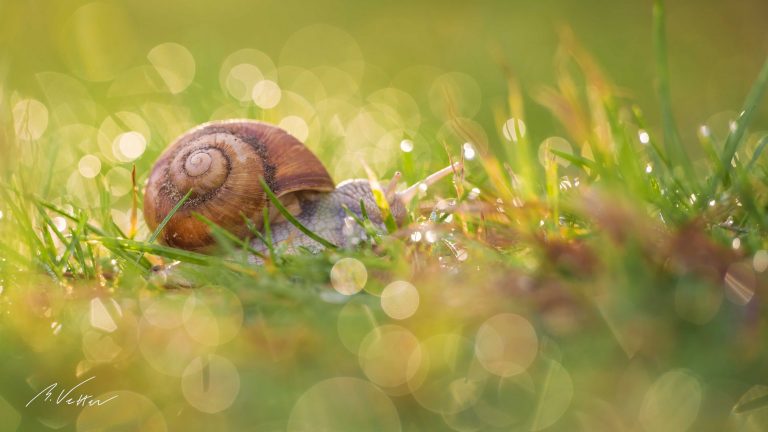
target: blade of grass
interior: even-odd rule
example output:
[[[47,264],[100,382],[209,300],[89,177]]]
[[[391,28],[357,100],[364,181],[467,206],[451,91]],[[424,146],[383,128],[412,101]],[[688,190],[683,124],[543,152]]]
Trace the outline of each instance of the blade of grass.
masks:
[[[269,252],[269,258],[273,262],[275,262],[276,255],[271,238],[271,231],[269,223],[269,212],[267,207],[264,207],[263,212],[263,224],[264,230],[267,235],[261,233],[251,219],[244,215],[242,215],[247,227],[251,233],[263,243]],[[265,260],[268,258],[262,254]]]
[[[14,201],[9,191],[2,187],[0,191],[6,198],[5,202],[12,214],[17,215],[12,220],[16,223],[19,231],[26,240],[30,248],[32,262],[38,262],[45,267],[51,269],[56,267],[55,261],[51,261],[49,256],[43,243],[37,235],[37,233],[32,224],[33,219],[21,201]],[[21,195],[18,191],[13,190],[17,199],[19,199]],[[39,257],[35,254],[36,250],[40,252]]]
[[[367,215],[364,205],[363,200],[360,201],[361,207],[361,213],[363,214],[363,218],[360,218],[345,205],[342,207],[346,214],[354,220],[366,233],[370,238],[374,239],[378,239],[381,235],[376,231]]]
[[[156,255],[173,260],[204,266],[223,268],[252,276],[257,276],[258,272],[254,269],[235,262],[193,252],[161,245],[154,243],[149,243],[126,239],[105,237],[97,237],[92,240],[100,242],[108,248],[118,248]]]
[[[742,113],[736,121],[736,127],[731,131],[727,137],[720,160],[721,169],[713,178],[709,186],[709,194],[713,194],[719,183],[724,182],[732,169],[731,161],[735,154],[740,144],[743,143],[747,127],[758,107],[759,102],[763,97],[768,86],[768,59],[766,59],[759,74],[748,95],[744,104]]]
[[[259,180],[270,201],[287,220],[303,233],[320,244],[329,249],[336,249],[339,247],[318,235],[306,227],[288,211],[274,194],[273,192],[266,183],[262,177]]]
[[[583,169],[588,168],[593,174],[597,168],[597,166],[594,161],[588,159],[577,155],[553,149],[549,149],[549,152],[553,154],[566,160]]]
[[[257,251],[250,246],[247,238],[240,238],[204,216],[198,213],[193,213],[193,216],[210,227],[213,232],[233,243],[238,245],[248,252],[265,260],[265,255]]]
[[[181,207],[189,198],[192,192],[191,188],[176,204],[161,222],[156,228],[147,241],[149,243],[153,243],[157,238],[170,220]],[[142,259],[144,254],[142,252],[137,260]]]
[[[665,9],[663,0],[655,0],[653,10],[653,33],[656,69],[656,88],[661,107],[662,123],[667,156],[673,166],[681,166],[686,177],[690,181],[695,181],[693,168],[687,153],[682,145],[674,118],[671,102],[671,95],[669,81],[669,71],[665,22]]]
[[[768,136],[764,136],[758,143],[757,147],[750,161],[742,172],[746,175],[753,169],[754,165],[757,161],[768,144]]]
[[[71,230],[71,241],[74,245],[74,255],[83,273],[87,278],[93,276],[86,263],[85,256],[83,249],[80,244],[80,239],[84,232],[87,219],[82,211],[76,228],[77,229]]]
[[[151,243],[155,241],[170,220],[189,198],[191,196],[192,190],[190,189],[176,204],[161,222],[156,228],[147,241],[147,242]]]
[[[216,258],[201,254],[180,249],[164,246],[158,244],[127,239],[110,237],[95,237],[94,239],[100,242],[110,249],[117,248],[125,250],[139,252],[143,254],[147,253],[158,256],[189,263],[208,266],[213,266],[219,264],[221,260]]]
[[[129,238],[134,239],[137,231],[137,223],[138,193],[138,189],[136,179],[136,166],[134,163],[131,171],[132,191],[132,203],[130,219],[130,225]]]
[[[130,265],[135,266],[137,263],[142,269],[147,270],[152,269],[152,264],[144,257],[138,254],[135,255],[117,248],[108,248],[110,251],[125,262],[130,262]],[[52,204],[33,197],[32,199],[40,205],[65,218],[77,223],[79,222],[78,218],[72,215]],[[108,235],[102,230],[92,224],[86,223],[86,227],[89,232],[99,236],[108,237]]]

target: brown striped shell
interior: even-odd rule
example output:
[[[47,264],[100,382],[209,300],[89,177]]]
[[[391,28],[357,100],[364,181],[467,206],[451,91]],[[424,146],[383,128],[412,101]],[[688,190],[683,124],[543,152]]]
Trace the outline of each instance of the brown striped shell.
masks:
[[[144,216],[149,229],[153,231],[191,188],[192,195],[173,216],[158,237],[163,244],[190,250],[204,249],[214,243],[209,226],[194,216],[196,212],[242,238],[249,232],[243,216],[253,220],[257,228],[261,226],[263,208],[268,201],[259,181],[261,176],[277,197],[284,199],[293,193],[303,191],[333,191],[334,183],[326,169],[313,153],[299,141],[280,128],[260,122],[245,120],[230,120],[204,124],[182,135],[159,157],[149,177],[144,196]]]

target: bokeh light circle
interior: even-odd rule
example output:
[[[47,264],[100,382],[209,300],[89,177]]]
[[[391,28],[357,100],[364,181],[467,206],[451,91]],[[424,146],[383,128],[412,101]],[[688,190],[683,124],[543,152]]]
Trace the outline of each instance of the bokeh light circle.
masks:
[[[319,382],[301,395],[291,411],[287,426],[287,432],[346,431],[358,431],[375,430],[379,432],[398,432],[402,430],[399,416],[394,404],[384,392],[372,384],[359,378],[345,377],[336,377]]]
[[[340,340],[346,349],[352,353],[358,354],[362,342],[369,333],[376,328],[376,320],[373,309],[365,302],[365,297],[352,297],[339,311],[337,319],[337,332]]]
[[[434,335],[421,343],[421,362],[415,376],[408,383],[414,398],[425,408],[433,412],[446,415],[460,412],[472,406],[481,396],[488,373],[482,367],[472,367],[475,362],[473,345],[471,341],[457,334],[449,333]]]
[[[386,388],[394,388],[405,384],[414,377],[421,364],[421,349],[419,341],[411,332],[402,327],[391,325],[386,325],[374,329],[364,339],[361,344],[358,358],[362,369],[371,382]]]
[[[477,333],[475,343],[475,349],[476,355],[481,364],[491,373],[504,377],[515,375],[524,372],[536,358],[538,350],[538,339],[534,328],[526,319],[519,315],[508,313],[503,313],[490,318],[482,324]]]
[[[278,127],[282,128],[297,139],[302,142],[306,141],[309,135],[309,127],[306,121],[301,117],[293,115],[284,117],[278,124]]]
[[[169,43],[158,44],[147,53],[147,58],[154,67],[171,93],[176,94],[180,93],[188,87],[194,79],[196,66],[194,58],[187,48],[177,43]]]
[[[268,80],[261,80],[254,85],[251,95],[253,102],[262,109],[267,109],[274,108],[280,101],[282,95],[280,87],[274,81]]]
[[[665,373],[656,380],[644,397],[639,415],[639,421],[646,431],[674,430],[679,431],[687,430],[697,417],[702,400],[702,387],[700,382],[690,371],[679,369]]]
[[[432,110],[436,117],[446,120],[455,117],[460,117],[471,118],[479,111],[481,104],[481,92],[480,87],[472,77],[466,74],[458,72],[450,72],[437,77],[432,84],[429,91],[429,102]]]
[[[135,392],[125,390],[109,392],[95,396],[94,398],[103,401],[115,397],[102,405],[86,406],[82,410],[77,418],[76,424],[78,432],[99,431],[127,431],[166,432],[167,427],[164,417],[155,404],[147,397]]]
[[[509,141],[513,142],[517,142],[526,135],[526,126],[522,119],[510,118],[502,125],[502,132],[505,138]]]
[[[367,281],[368,275],[364,264],[358,260],[353,258],[342,258],[333,265],[330,274],[331,283],[334,289],[340,293],[346,295],[352,295],[362,290]]]
[[[416,288],[410,283],[406,281],[395,281],[385,287],[381,294],[381,305],[384,312],[392,318],[400,320],[411,317],[416,311],[419,305],[419,294]]]
[[[753,266],[755,271],[761,273],[765,272],[768,267],[768,251],[764,250],[758,250],[755,254],[753,258]]]
[[[189,363],[181,378],[181,387],[185,398],[190,405],[203,412],[210,413],[220,412],[230,407],[233,403],[240,391],[240,376],[235,366],[227,359],[217,355],[211,354],[206,356],[196,358]]]
[[[133,187],[131,177],[131,173],[128,169],[121,167],[114,167],[107,172],[106,179],[111,194],[116,197],[122,197],[131,191]]]
[[[570,161],[562,157],[551,152],[551,150],[559,151],[559,152],[572,155],[573,151],[571,144],[564,138],[555,136],[556,137],[550,137],[544,140],[539,146],[538,155],[539,160],[542,165],[546,167],[547,159],[551,160],[564,167],[568,167],[570,165]]]
[[[321,66],[329,66],[337,68],[347,73],[356,83],[362,78],[365,67],[361,50],[354,38],[342,29],[324,24],[315,24],[303,28],[297,31],[287,39],[279,57],[279,65],[284,66],[290,65],[306,68],[311,68]]]
[[[574,391],[573,381],[568,371],[558,362],[550,359],[547,363],[547,369],[538,392],[538,405],[535,411],[532,421],[531,430],[536,431],[545,429],[556,423],[569,408],[573,399]]]
[[[186,298],[182,313],[184,326],[192,338],[201,343],[210,346],[216,346],[230,341],[237,335],[242,326],[244,314],[242,305],[238,297],[231,291],[221,286],[205,286],[197,289]]]
[[[136,23],[131,20],[130,16],[118,3],[95,1],[81,6],[72,14],[64,25],[59,36],[60,45],[63,57],[72,72],[80,78],[90,81],[108,81],[127,68],[134,61],[138,59],[137,42],[141,38],[135,33]]]
[[[144,317],[139,323],[138,333],[139,347],[143,358],[156,370],[164,374],[176,377],[181,376],[186,368],[193,359],[201,356],[210,351],[210,347],[195,340],[183,326],[172,328],[166,328],[155,326]]]
[[[747,262],[740,262],[732,264],[728,268],[724,279],[725,293],[725,297],[734,304],[741,305],[745,305],[751,301],[754,296],[757,282],[757,279],[752,265]]]
[[[258,50],[249,48],[236,51],[229,55],[222,63],[219,74],[219,81],[222,89],[228,93],[237,100],[243,102],[250,101],[252,96],[254,85],[262,80],[267,79],[274,81],[277,79],[277,70],[271,58],[264,53]]]
[[[27,141],[39,139],[47,129],[49,118],[48,110],[43,103],[35,99],[23,99],[16,103],[13,107],[12,113],[14,122],[14,128],[16,135],[19,139]]]
[[[94,178],[100,173],[101,169],[101,162],[98,157],[89,154],[84,156],[79,160],[78,165],[78,170],[81,175],[86,178]]]

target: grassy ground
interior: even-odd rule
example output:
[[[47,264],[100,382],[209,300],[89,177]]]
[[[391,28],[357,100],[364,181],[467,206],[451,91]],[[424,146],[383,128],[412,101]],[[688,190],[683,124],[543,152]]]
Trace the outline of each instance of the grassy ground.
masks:
[[[485,130],[465,111],[473,102],[473,86],[460,75],[447,76],[422,100],[403,89],[373,93],[363,100],[332,86],[354,81],[354,65],[345,70],[279,71],[283,104],[273,109],[237,101],[238,86],[225,74],[221,91],[184,85],[184,68],[163,73],[164,57],[149,57],[157,72],[145,82],[135,77],[112,81],[109,93],[154,84],[170,95],[125,96],[126,108],[101,122],[98,106],[86,98],[72,99],[81,90],[74,79],[58,73],[40,76],[49,105],[2,92],[3,138],[10,151],[0,194],[0,345],[0,419],[23,430],[170,430],[349,431],[668,430],[756,431],[768,428],[766,321],[763,315],[768,263],[768,164],[762,156],[768,137],[752,120],[768,86],[768,63],[761,69],[737,117],[699,127],[697,142],[683,142],[672,112],[662,3],[654,8],[654,43],[661,124],[648,124],[641,109],[613,85],[590,56],[566,33],[556,60],[556,85],[532,92],[537,103],[549,110],[567,136],[533,143],[534,131],[526,130],[523,90],[509,72],[507,103],[494,112],[499,130]],[[258,117],[313,136],[309,142],[337,177],[361,173],[356,159],[363,156],[383,179],[400,170],[409,185],[452,160],[464,160],[462,175],[427,190],[411,208],[409,223],[355,249],[292,256],[275,249],[263,266],[250,265],[236,243],[222,236],[224,253],[212,257],[157,245],[141,219],[141,188],[154,158],[175,135],[204,118]],[[119,396],[102,406],[82,408],[30,399],[50,383],[71,386],[93,376],[82,388],[100,399]],[[134,162],[130,130],[152,137],[144,155]],[[184,105],[185,98],[199,98],[222,106],[215,113]],[[430,102],[435,117],[413,121]],[[321,99],[310,95],[317,81],[327,90]],[[250,52],[239,62],[269,62]],[[301,113],[305,122],[285,121],[286,113]],[[358,138],[368,145],[360,151],[344,137]],[[152,271],[157,264],[173,264],[172,272]],[[69,155],[72,139],[83,149]]]

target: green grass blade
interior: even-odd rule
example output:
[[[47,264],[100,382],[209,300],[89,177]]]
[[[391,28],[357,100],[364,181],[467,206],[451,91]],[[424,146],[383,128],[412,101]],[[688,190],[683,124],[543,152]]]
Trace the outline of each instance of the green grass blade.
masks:
[[[671,164],[681,166],[687,179],[691,182],[695,182],[693,167],[680,139],[672,109],[671,100],[671,94],[669,82],[669,71],[665,22],[665,9],[663,0],[655,0],[653,10],[653,29],[657,84],[657,95],[660,101],[665,145],[667,154]]]
[[[748,174],[753,168],[755,164],[763,152],[765,148],[768,143],[768,136],[764,136],[760,140],[752,157],[750,161],[746,166],[744,170],[744,174]]]
[[[150,254],[184,262],[201,265],[210,266],[215,265],[221,261],[220,259],[197,253],[161,245],[155,243],[143,242],[121,238],[103,237],[94,238],[103,244],[111,250],[115,248],[131,251]]]
[[[739,147],[743,142],[747,128],[758,107],[759,102],[763,97],[768,86],[768,60],[767,58],[760,72],[747,97],[741,114],[736,121],[736,126],[729,134],[726,140],[720,160],[721,169],[715,176],[710,186],[710,194],[713,193],[718,184],[726,180],[732,168],[731,161]]]
[[[137,263],[143,270],[148,270],[152,268],[152,264],[140,254],[135,255],[132,253],[119,249],[108,248],[117,256],[134,267]],[[54,205],[43,200],[33,197],[34,201],[41,206],[71,221],[78,223],[79,219]],[[89,232],[102,237],[108,237],[105,232],[92,224],[86,223],[86,227]]]
[[[360,202],[361,207],[361,211],[363,218],[358,217],[355,213],[350,210],[348,206],[344,205],[342,207],[346,214],[350,217],[362,228],[363,228],[368,236],[373,239],[377,239],[381,237],[381,236],[374,227],[368,216],[364,206],[363,199]]]
[[[266,256],[252,248],[248,243],[248,240],[244,238],[240,238],[204,216],[198,213],[193,213],[193,216],[204,223],[209,226],[213,233],[221,237],[234,244],[238,245],[250,253],[265,260]]]
[[[338,246],[318,235],[306,227],[288,211],[274,194],[266,183],[263,178],[259,178],[260,181],[270,201],[287,220],[303,233],[320,244],[329,249],[337,249]]]
[[[154,242],[160,234],[166,225],[175,214],[191,196],[192,190],[190,189],[176,204],[161,222],[156,228],[152,234],[147,241],[150,243]]]
[[[548,149],[551,153],[566,160],[583,169],[587,168],[594,173],[597,168],[597,166],[595,162],[586,158],[573,154],[553,149]]]

